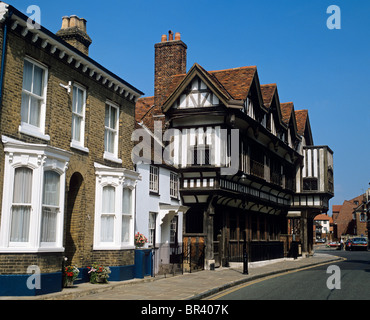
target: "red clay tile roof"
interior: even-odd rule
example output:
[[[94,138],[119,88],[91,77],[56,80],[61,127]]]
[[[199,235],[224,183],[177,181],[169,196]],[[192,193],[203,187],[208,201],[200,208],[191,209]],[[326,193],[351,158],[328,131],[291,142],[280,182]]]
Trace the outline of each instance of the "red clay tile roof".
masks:
[[[288,125],[292,114],[292,109],[293,111],[294,106],[293,102],[289,102],[287,103],[281,103],[280,105],[282,117],[283,122]]]
[[[136,103],[135,110],[135,119],[137,129],[138,127],[138,122],[142,122],[147,126],[153,127],[152,121],[150,120],[152,116],[148,116],[149,114],[151,115],[154,107],[154,96],[150,97],[139,98]]]
[[[236,100],[242,100],[246,99],[251,85],[257,70],[256,66],[248,66],[244,67],[229,69],[214,71],[209,71],[208,73],[215,77],[218,81],[232,98]]]
[[[203,67],[196,63],[192,67],[198,67],[215,85],[224,95],[230,99],[241,100],[246,99],[248,94],[257,69],[255,66],[251,66],[228,69],[223,70],[209,71],[205,70]],[[175,90],[185,78],[187,74],[181,74],[173,76],[167,88],[165,97],[166,95],[167,99]]]
[[[295,114],[297,126],[297,130],[299,135],[303,136],[306,126],[308,114],[308,110],[299,110],[294,112],[296,113]]]
[[[331,222],[333,222],[332,216],[331,218],[329,215],[325,214],[320,214],[318,215],[314,218],[315,221],[319,221],[328,220]]]
[[[275,84],[266,84],[260,86],[263,100],[264,104],[267,108],[269,108],[272,102],[273,97],[276,91],[277,85]]]

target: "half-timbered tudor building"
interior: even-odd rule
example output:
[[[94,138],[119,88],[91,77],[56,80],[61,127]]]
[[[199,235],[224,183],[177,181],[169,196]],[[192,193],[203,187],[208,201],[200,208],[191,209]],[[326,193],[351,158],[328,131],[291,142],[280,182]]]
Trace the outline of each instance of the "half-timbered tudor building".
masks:
[[[86,31],[86,21],[75,16],[63,17],[62,28],[55,34],[34,22],[29,21],[28,17],[10,5],[0,2],[0,53],[1,59],[0,82],[1,131],[0,166],[0,295],[35,295],[62,290],[62,264],[74,265],[80,269],[81,281],[88,281],[87,267],[95,263],[111,267],[111,280],[115,281],[134,277],[134,218],[135,188],[139,175],[135,172],[131,157],[132,143],[130,138],[134,127],[134,113],[135,101],[143,94],[139,90],[89,57],[88,53],[91,40]]]
[[[169,37],[163,34],[161,43],[155,44],[155,76],[153,118],[163,121],[165,131],[172,130],[168,143],[171,149],[169,162],[175,166],[180,176],[180,193],[183,204],[189,207],[184,219],[184,242],[205,243],[204,259],[207,269],[234,261],[240,261],[243,245],[246,240],[249,261],[278,258],[288,254],[293,240],[300,243],[303,256],[312,252],[312,226],[314,216],[328,210],[329,200],[333,195],[333,154],[328,146],[314,146],[307,110],[295,111],[293,103],[280,103],[276,84],[261,85],[256,67],[252,66],[214,71],[207,71],[196,62],[188,71],[186,65],[187,47],[178,32],[174,36],[170,30]]]

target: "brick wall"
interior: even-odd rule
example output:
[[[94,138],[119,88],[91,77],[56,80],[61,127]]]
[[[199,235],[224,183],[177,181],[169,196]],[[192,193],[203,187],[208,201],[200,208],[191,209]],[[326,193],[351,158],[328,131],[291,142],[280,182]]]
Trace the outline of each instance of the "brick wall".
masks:
[[[78,267],[88,266],[95,262],[112,266],[123,264],[134,264],[133,250],[124,251],[100,252],[93,252],[92,248],[93,244],[95,201],[95,176],[94,161],[112,167],[124,167],[132,170],[131,152],[133,145],[131,141],[131,134],[134,129],[134,102],[128,100],[100,82],[91,78],[82,71],[82,67],[76,69],[66,62],[66,58],[62,62],[57,55],[51,54],[48,48],[42,49],[39,43],[33,43],[16,32],[9,32],[4,82],[4,96],[0,121],[2,130],[1,134],[26,142],[33,143],[46,144],[72,152],[68,169],[66,175],[66,190],[64,243],[66,250],[74,256],[73,261]],[[29,56],[48,66],[48,79],[46,112],[45,133],[51,137],[49,142],[20,133],[18,129],[21,121],[21,97],[23,77],[23,66],[25,56]],[[85,147],[89,148],[89,154],[70,147],[72,115],[71,109],[72,97],[60,84],[67,84],[70,80],[85,86],[87,91],[85,133]],[[61,263],[63,254],[2,254],[0,256],[0,274],[24,273],[29,265],[36,264],[41,268],[41,272],[52,272],[61,270]],[[122,165],[103,159],[104,147],[104,134],[105,102],[108,100],[120,105],[118,157],[122,159]],[[75,173],[82,177],[82,183],[74,203],[68,197],[71,179]],[[2,191],[4,183],[4,167],[5,155],[2,146],[0,152],[0,209],[2,202]],[[0,35],[4,32],[0,28]]]
[[[27,274],[27,267],[35,265],[39,267],[42,273],[47,273],[60,272],[62,268],[63,258],[63,253],[39,253],[37,254],[0,254],[0,274]]]

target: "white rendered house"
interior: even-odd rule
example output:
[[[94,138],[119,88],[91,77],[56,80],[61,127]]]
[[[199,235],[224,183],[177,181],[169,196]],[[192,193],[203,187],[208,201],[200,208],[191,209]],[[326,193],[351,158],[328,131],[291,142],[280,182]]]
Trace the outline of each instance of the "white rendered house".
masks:
[[[139,232],[148,238],[148,242],[144,248],[152,248],[154,256],[154,272],[157,273],[163,272],[164,268],[168,269],[169,265],[177,263],[182,250],[183,226],[183,214],[187,212],[187,207],[182,206],[179,190],[178,174],[175,171],[164,166],[153,165],[145,163],[139,163],[136,168],[142,179],[137,183],[136,192],[136,210],[135,233]]]

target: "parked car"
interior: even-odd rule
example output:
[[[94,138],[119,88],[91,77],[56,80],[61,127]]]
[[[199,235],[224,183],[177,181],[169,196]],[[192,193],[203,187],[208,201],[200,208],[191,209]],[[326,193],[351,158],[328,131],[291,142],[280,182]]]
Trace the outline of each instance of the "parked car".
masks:
[[[345,249],[350,251],[355,250],[367,250],[368,244],[368,242],[366,238],[362,237],[356,237],[358,238],[354,238],[347,240],[345,247]]]
[[[327,245],[327,247],[339,247],[340,245],[340,243],[338,242],[329,242]]]
[[[322,239],[316,239],[316,243],[325,243],[326,241],[326,239],[324,238]]]

